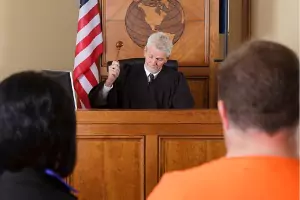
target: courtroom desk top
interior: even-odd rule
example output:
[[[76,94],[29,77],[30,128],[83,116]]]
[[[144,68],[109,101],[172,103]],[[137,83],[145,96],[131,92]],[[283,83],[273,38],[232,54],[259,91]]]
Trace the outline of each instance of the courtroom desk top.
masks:
[[[77,123],[84,124],[175,124],[194,124],[192,123],[199,124],[197,123],[206,124],[219,124],[221,123],[217,109],[200,109],[178,110],[106,110],[108,109],[95,110],[76,110]]]

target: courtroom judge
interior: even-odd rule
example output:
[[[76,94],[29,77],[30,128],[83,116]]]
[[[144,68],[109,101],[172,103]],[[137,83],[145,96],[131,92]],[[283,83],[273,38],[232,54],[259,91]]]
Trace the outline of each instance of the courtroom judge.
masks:
[[[102,82],[93,88],[89,94],[90,103],[92,108],[103,108],[146,109],[184,109],[193,108],[194,104],[195,103],[186,80],[182,73],[170,68],[164,66],[170,56],[173,46],[172,42],[168,36],[161,32],[156,32],[149,37],[144,51],[145,63],[141,65],[136,65],[134,66],[129,64],[125,65],[120,69],[119,62],[113,61],[108,70],[108,77],[105,82]]]
[[[13,75],[4,80],[0,84],[0,169],[4,171],[0,175],[0,200],[73,200],[78,199],[72,194],[74,191],[70,186],[65,183],[63,179],[71,174],[75,166],[76,160],[76,120],[73,100],[62,87],[62,86],[40,73],[32,72],[22,72]]]
[[[265,41],[252,41],[227,57],[220,67],[218,76],[219,84],[219,95],[218,108],[223,127],[227,152],[226,156],[193,168],[182,171],[171,172],[163,176],[159,184],[149,196],[147,200],[197,200],[201,199],[218,200],[222,199],[233,200],[299,200],[299,161],[296,137],[299,123],[299,60],[296,54],[286,47],[277,43]]]

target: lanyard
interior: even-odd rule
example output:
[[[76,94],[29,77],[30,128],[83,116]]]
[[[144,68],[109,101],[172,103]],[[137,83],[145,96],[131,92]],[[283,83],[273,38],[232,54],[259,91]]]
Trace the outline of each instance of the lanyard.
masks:
[[[53,171],[49,169],[47,169],[46,168],[45,173],[50,176],[55,178],[63,184],[71,191],[75,193],[78,193],[78,191],[65,182],[58,174]]]

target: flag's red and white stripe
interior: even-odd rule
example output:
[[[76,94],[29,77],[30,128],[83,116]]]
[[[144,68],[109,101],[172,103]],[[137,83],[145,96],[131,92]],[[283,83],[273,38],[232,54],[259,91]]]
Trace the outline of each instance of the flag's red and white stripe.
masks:
[[[77,94],[78,104],[78,108],[90,108],[90,102],[89,104],[88,94],[93,87],[99,83],[99,73],[97,64],[99,56],[103,53],[103,40],[101,28],[101,22],[99,6],[98,0],[81,0],[79,13],[75,55],[74,70],[73,72],[74,88]]]

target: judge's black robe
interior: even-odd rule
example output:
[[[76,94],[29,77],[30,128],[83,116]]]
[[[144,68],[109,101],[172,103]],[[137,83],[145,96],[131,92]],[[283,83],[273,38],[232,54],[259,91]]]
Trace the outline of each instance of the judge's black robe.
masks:
[[[125,65],[121,67],[120,74],[108,94],[106,104],[101,103],[102,97],[102,90],[105,82],[101,82],[90,91],[89,96],[90,103],[92,108],[126,109],[169,109],[171,108],[186,109],[194,107],[194,100],[193,98],[186,80],[182,73],[168,67],[164,66],[155,79],[149,85],[147,76],[143,65]]]

